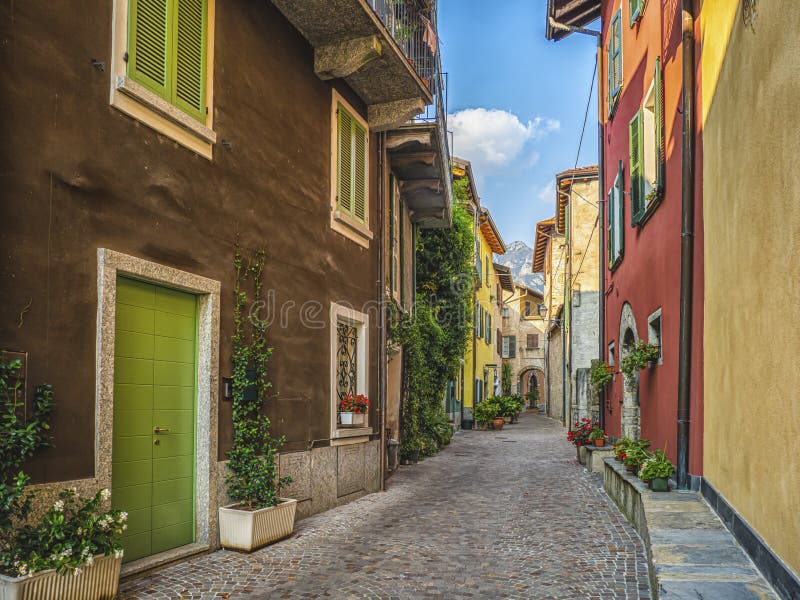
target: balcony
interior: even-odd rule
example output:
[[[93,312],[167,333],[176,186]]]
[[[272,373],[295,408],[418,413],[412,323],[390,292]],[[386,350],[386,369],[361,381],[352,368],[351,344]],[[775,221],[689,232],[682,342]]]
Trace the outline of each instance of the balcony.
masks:
[[[453,193],[452,189],[451,162],[447,130],[446,91],[439,54],[437,49],[432,76],[433,105],[428,107],[424,114],[403,125],[388,132],[386,136],[386,147],[392,171],[398,179],[402,198],[411,211],[411,220],[422,228],[449,227],[451,222]]]
[[[430,49],[436,47],[436,36],[433,13],[436,7],[426,8],[427,3],[420,0],[272,0],[275,5],[315,49],[315,73],[323,80],[343,78],[368,106],[368,120],[371,131],[386,131],[402,124],[424,111],[426,105],[433,103],[434,53]]]

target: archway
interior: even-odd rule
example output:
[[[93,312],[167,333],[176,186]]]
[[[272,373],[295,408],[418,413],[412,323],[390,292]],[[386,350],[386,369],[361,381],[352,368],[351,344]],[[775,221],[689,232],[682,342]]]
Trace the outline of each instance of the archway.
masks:
[[[520,394],[525,398],[527,408],[533,408],[544,402],[544,373],[538,368],[529,367],[520,372],[518,378],[518,389]],[[533,391],[533,395],[529,394]]]
[[[631,377],[623,376],[623,389],[622,424],[621,422],[623,436],[633,439],[639,439],[641,434],[641,421],[640,417],[638,375]],[[630,353],[638,338],[635,319],[631,305],[626,302],[623,306],[621,313],[619,338],[620,342],[620,364]]]

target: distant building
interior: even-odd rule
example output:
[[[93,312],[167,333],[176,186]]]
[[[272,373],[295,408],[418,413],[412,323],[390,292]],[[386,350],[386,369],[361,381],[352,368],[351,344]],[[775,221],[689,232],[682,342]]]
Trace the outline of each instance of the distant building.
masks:
[[[502,338],[498,346],[503,364],[508,364],[511,368],[511,392],[522,395],[526,400],[526,405],[530,407],[545,406],[545,318],[540,313],[540,308],[543,304],[543,293],[523,285],[513,282],[510,295],[503,300],[502,315]]]

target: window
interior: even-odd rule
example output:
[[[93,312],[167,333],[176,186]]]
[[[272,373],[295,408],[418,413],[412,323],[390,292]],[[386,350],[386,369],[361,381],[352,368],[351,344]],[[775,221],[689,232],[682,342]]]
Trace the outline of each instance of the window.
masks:
[[[658,364],[662,364],[663,355],[662,338],[662,323],[661,310],[660,308],[648,317],[648,343],[659,347],[659,353]]]
[[[622,39],[621,16],[621,10],[616,13],[611,22],[609,30],[608,59],[608,94],[609,114],[612,115],[615,109],[621,92],[623,75],[622,56]]]
[[[608,366],[616,366],[615,351],[615,345],[613,341],[608,344]]]
[[[483,284],[483,270],[481,257],[480,246],[480,242],[476,240],[476,270],[479,284]]]
[[[489,258],[487,254],[485,257],[485,279],[486,287],[490,287],[489,263]]]
[[[475,338],[480,337],[481,323],[481,309],[480,305],[476,300],[475,309],[474,320]]]
[[[492,319],[491,314],[487,312],[486,315],[485,339],[487,344],[491,344],[492,328]]]
[[[398,202],[397,183],[393,174],[391,174],[389,180],[389,236],[390,258],[389,278],[390,284],[390,291],[395,298],[400,288],[399,283],[400,246],[398,233],[399,229],[398,224]]]
[[[337,113],[337,210],[349,216],[362,223],[366,223],[367,217],[367,191],[366,186],[367,176],[366,169],[367,133],[366,128],[339,102]]]
[[[369,325],[369,316],[334,302],[331,306],[330,322],[331,326],[331,388],[332,394],[331,427],[334,437],[350,437],[360,435],[368,435],[371,431],[366,424],[360,428],[341,428],[338,409],[340,401],[348,394],[366,394],[368,389],[368,375],[369,371],[367,345],[367,333]]]
[[[641,17],[644,11],[644,6],[647,0],[628,0],[629,4],[630,24],[631,28],[635,24],[637,20]]]
[[[623,222],[624,199],[623,188],[623,171],[622,163],[620,160],[616,178],[612,187],[608,193],[608,199],[607,203],[608,207],[607,221],[608,237],[608,255],[609,269],[613,269],[622,258],[624,241]]]
[[[332,94],[331,133],[331,170],[332,174],[331,197],[331,228],[367,249],[373,234],[369,230],[368,171],[369,136],[367,122],[333,89]],[[400,235],[402,235],[402,214],[398,205],[397,223]]]
[[[483,381],[479,378],[475,378],[475,399],[474,397],[475,404],[480,403],[483,399]]]
[[[629,125],[629,143],[631,182],[631,218],[632,226],[639,224],[650,206],[657,200],[663,184],[664,156],[663,113],[663,90],[660,58],[657,58],[653,79],[641,110],[636,113]]]
[[[503,307],[502,312],[502,317],[505,318],[509,318],[510,315],[508,307]]]
[[[530,301],[526,300],[524,303],[524,316],[527,317],[531,316],[532,312],[532,305]]]
[[[516,336],[503,336],[502,349],[501,358],[511,359],[516,357]]]
[[[114,23],[111,71],[111,105],[210,160],[216,135],[212,128],[211,100],[212,94],[214,0],[114,0]]]
[[[527,349],[535,349],[539,347],[539,334],[527,334],[527,343],[526,345]]]

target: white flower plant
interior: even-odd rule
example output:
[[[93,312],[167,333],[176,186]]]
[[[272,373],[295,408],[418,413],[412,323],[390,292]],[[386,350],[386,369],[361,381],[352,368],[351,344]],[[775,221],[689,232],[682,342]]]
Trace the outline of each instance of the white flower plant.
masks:
[[[116,510],[103,511],[102,506],[111,496],[107,489],[100,490],[92,497],[81,497],[73,487],[62,491],[59,496],[40,521],[19,526],[11,530],[0,533],[0,573],[14,577],[31,576],[38,572],[54,569],[62,574],[80,575],[84,568],[92,566],[96,555],[111,555],[121,559],[123,551],[118,539],[127,527],[127,513]]]
[[[39,449],[50,445],[49,422],[53,407],[53,395],[49,385],[44,384],[37,387],[34,397],[34,412],[25,420],[19,418],[21,397],[19,379],[20,361],[0,362],[0,574],[12,577],[28,577],[45,570],[55,570],[62,574],[80,575],[83,569],[91,566],[96,555],[111,555],[121,559],[122,548],[118,540],[127,527],[127,513],[108,509],[111,493],[104,489],[89,497],[81,497],[75,487],[61,491],[57,499],[40,519],[32,516],[32,503],[36,495],[25,488],[31,479],[19,468]]]

